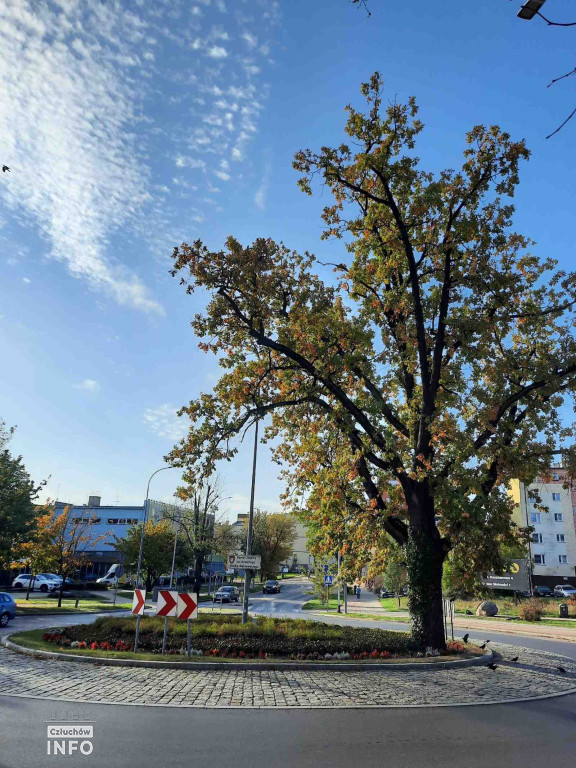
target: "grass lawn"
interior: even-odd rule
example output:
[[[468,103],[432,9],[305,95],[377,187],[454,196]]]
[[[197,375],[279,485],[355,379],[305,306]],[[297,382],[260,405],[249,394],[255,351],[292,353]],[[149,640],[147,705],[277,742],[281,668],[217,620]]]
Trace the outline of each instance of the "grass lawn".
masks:
[[[499,615],[510,616],[518,616],[518,612],[519,606],[513,598],[500,598],[492,601],[498,606]],[[558,604],[568,601],[556,598],[542,598],[538,600],[544,608],[544,616],[558,618],[559,614]],[[480,599],[472,600],[455,600],[455,609],[456,613],[465,613],[467,609],[474,614],[481,601]],[[576,606],[569,605],[569,609],[570,615],[576,617]]]
[[[63,599],[61,607],[59,609],[57,598],[35,598],[28,600],[17,600],[17,615],[33,615],[37,614],[44,615],[66,613],[84,613],[99,612],[131,608],[132,603],[126,603],[119,597],[115,607],[112,601],[104,600],[89,595],[80,599],[76,608],[76,599]]]
[[[398,598],[381,598],[379,601],[383,608],[388,611],[408,610],[408,597],[400,597],[400,609],[398,606]]]

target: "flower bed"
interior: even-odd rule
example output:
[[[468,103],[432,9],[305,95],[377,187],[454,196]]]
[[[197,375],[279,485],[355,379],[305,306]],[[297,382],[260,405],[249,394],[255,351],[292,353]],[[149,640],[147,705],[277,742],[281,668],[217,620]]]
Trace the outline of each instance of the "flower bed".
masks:
[[[384,659],[417,656],[417,649],[409,634],[378,629],[331,625],[303,620],[277,619],[260,617],[242,626],[239,616],[225,615],[216,616],[205,614],[192,623],[192,643],[195,654],[211,657],[248,659],[281,658],[304,660],[329,659]],[[92,650],[123,652],[132,651],[134,639],[134,619],[103,617],[88,625],[78,625],[42,634],[43,641],[63,649]],[[161,653],[164,619],[145,616],[141,621],[139,650],[144,653]],[[170,620],[166,651],[170,654],[181,654],[186,646],[186,623]]]

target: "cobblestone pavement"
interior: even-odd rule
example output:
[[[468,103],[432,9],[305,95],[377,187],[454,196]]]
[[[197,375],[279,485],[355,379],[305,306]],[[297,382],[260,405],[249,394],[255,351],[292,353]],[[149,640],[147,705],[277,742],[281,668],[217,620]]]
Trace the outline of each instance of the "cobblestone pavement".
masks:
[[[427,706],[502,703],[507,701],[576,692],[576,662],[554,654],[507,645],[498,645],[493,648],[506,659],[519,655],[518,663],[497,660],[498,669],[493,671],[485,666],[446,670],[390,670],[365,672],[313,671],[237,671],[173,670],[102,666],[55,660],[43,660],[17,654],[4,648],[0,648],[0,695],[33,697],[55,700],[140,705],[215,708],[254,707],[290,707],[329,708]],[[558,665],[566,668],[565,674],[556,669]]]

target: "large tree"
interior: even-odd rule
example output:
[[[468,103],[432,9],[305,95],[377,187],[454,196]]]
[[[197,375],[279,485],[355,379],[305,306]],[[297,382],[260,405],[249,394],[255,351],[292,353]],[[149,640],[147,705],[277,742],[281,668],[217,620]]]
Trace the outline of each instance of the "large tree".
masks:
[[[293,544],[296,538],[296,524],[294,519],[291,515],[284,513],[271,513],[258,509],[254,511],[253,525],[252,554],[261,555],[261,566],[260,570],[262,580],[277,578],[280,565],[285,562],[291,557],[293,550]],[[246,529],[243,544],[243,548],[245,552],[247,531]]]
[[[36,484],[24,467],[21,456],[13,456],[9,449],[8,444],[14,432],[14,428],[7,429],[5,423],[0,420],[0,567],[9,565],[14,558],[16,551],[21,543],[29,538],[33,530],[35,521],[35,501],[44,483]]]
[[[443,561],[454,546],[480,547],[484,561],[499,559],[499,545],[513,533],[506,483],[512,476],[527,481],[544,472],[551,455],[573,434],[562,426],[559,409],[576,383],[576,344],[573,333],[576,275],[558,271],[552,258],[542,261],[528,251],[531,242],[511,229],[519,162],[529,156],[523,141],[515,141],[497,127],[475,126],[467,135],[462,168],[434,173],[423,170],[413,148],[422,129],[415,102],[382,106],[380,77],[376,74],[361,88],[369,106],[366,114],[349,107],[346,128],[350,144],[298,152],[295,161],[302,189],[310,195],[315,178],[334,194],[334,204],[324,208],[325,236],[342,243],[334,282],[323,281],[312,272],[316,259],[264,238],[245,248],[231,236],[224,251],[212,252],[200,241],[174,249],[174,270],[190,293],[201,286],[211,297],[206,310],[192,321],[202,349],[218,354],[226,371],[214,388],[182,409],[193,421],[188,436],[174,450],[171,459],[192,467],[234,457],[237,447],[233,439],[259,417],[272,415],[267,435],[280,435],[282,455],[314,489],[323,476],[322,451],[308,448],[313,436],[326,446],[338,439],[335,455],[339,479],[346,470],[349,487],[327,494],[349,506],[348,517],[367,520],[405,549],[414,635],[422,646],[444,647],[441,582]]]

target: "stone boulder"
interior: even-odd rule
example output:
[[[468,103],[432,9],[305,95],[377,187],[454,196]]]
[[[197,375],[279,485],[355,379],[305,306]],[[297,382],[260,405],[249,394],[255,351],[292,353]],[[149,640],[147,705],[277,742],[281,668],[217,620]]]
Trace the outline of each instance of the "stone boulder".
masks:
[[[483,616],[492,617],[498,615],[498,606],[494,602],[490,601],[483,601],[476,610],[476,616]]]

